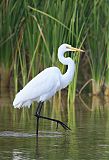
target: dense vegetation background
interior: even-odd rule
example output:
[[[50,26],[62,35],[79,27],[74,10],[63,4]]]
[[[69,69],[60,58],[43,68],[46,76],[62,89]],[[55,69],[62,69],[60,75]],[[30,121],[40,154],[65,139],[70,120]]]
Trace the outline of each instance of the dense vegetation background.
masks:
[[[66,72],[66,66],[61,65],[57,58],[57,50],[60,44],[64,43],[68,43],[75,47],[81,48],[85,50],[85,54],[79,55],[74,54],[72,58],[75,60],[76,66],[75,78],[71,84],[68,89],[68,96],[72,96],[75,97],[76,89],[81,93],[82,89],[85,87],[84,91],[89,92],[95,95],[103,94],[104,95],[109,96],[109,1],[107,0],[51,0],[42,1],[38,0],[10,0],[12,1],[5,0],[0,1],[0,65],[1,87],[14,88],[16,93],[18,89],[23,87],[28,81],[42,70],[47,67],[55,65],[60,68],[62,72]],[[76,80],[78,75],[78,81]]]

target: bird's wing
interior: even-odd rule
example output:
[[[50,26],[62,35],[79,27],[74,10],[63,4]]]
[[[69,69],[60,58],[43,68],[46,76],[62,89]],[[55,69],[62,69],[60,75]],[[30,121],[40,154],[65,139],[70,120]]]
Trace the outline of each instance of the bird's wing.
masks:
[[[54,87],[55,88],[59,87],[60,83],[59,79],[59,71],[52,68],[55,68],[53,67],[46,69],[40,73],[29,82],[16,96],[13,104],[15,105],[16,104],[27,101],[27,100],[31,100],[36,99],[42,95],[47,93],[51,91]],[[58,71],[58,74],[55,73],[57,73]]]

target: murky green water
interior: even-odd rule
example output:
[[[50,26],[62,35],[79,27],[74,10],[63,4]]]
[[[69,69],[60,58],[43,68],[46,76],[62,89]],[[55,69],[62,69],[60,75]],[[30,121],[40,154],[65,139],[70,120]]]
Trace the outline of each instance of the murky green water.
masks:
[[[0,160],[32,160],[36,159],[51,160],[109,160],[109,108],[108,97],[105,101],[101,101],[101,99],[94,98],[92,101],[91,97],[88,102],[82,103],[84,102],[80,101],[75,104],[76,105],[70,104],[69,109],[65,99],[61,102],[57,100],[57,98],[54,99],[53,102],[47,102],[43,109],[42,114],[50,117],[59,119],[66,123],[73,130],[66,132],[60,125],[58,130],[56,132],[56,126],[53,122],[49,122],[45,120],[40,120],[39,136],[37,140],[35,132],[36,126],[36,120],[34,116],[35,109],[36,107],[34,106],[29,109],[14,109],[11,104],[12,104],[12,97],[8,94],[2,94],[0,98]]]

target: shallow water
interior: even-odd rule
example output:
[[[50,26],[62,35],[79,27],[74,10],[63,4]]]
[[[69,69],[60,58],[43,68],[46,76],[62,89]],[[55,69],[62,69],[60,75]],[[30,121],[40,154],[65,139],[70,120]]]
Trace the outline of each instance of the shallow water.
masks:
[[[75,107],[73,104],[67,105],[65,98],[63,98],[64,102],[56,98],[52,102],[47,102],[42,111],[42,115],[46,115],[46,116],[58,119],[62,121],[68,125],[71,129],[71,131],[65,131],[60,125],[57,131],[55,122],[49,122],[45,120],[40,120],[39,135],[38,139],[36,136],[36,120],[34,116],[35,111],[36,107],[32,106],[30,109],[24,108],[26,109],[14,109],[12,106],[12,97],[7,93],[1,95],[0,100],[0,160],[33,160],[37,159],[50,160],[93,160],[109,160],[109,108],[108,97],[105,101],[97,98],[88,98],[85,102],[81,100],[77,100]]]

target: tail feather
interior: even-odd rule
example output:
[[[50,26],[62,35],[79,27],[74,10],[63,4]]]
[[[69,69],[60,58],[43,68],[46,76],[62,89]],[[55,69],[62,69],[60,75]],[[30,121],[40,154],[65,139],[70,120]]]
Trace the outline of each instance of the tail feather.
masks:
[[[20,92],[17,93],[15,99],[14,98],[13,104],[14,108],[19,108],[28,106],[26,107],[30,107],[31,103],[32,103],[31,100],[24,100],[22,94],[21,90]]]
[[[22,99],[21,92],[18,92],[15,97],[14,102],[13,100],[13,105],[14,107],[22,105]]]

